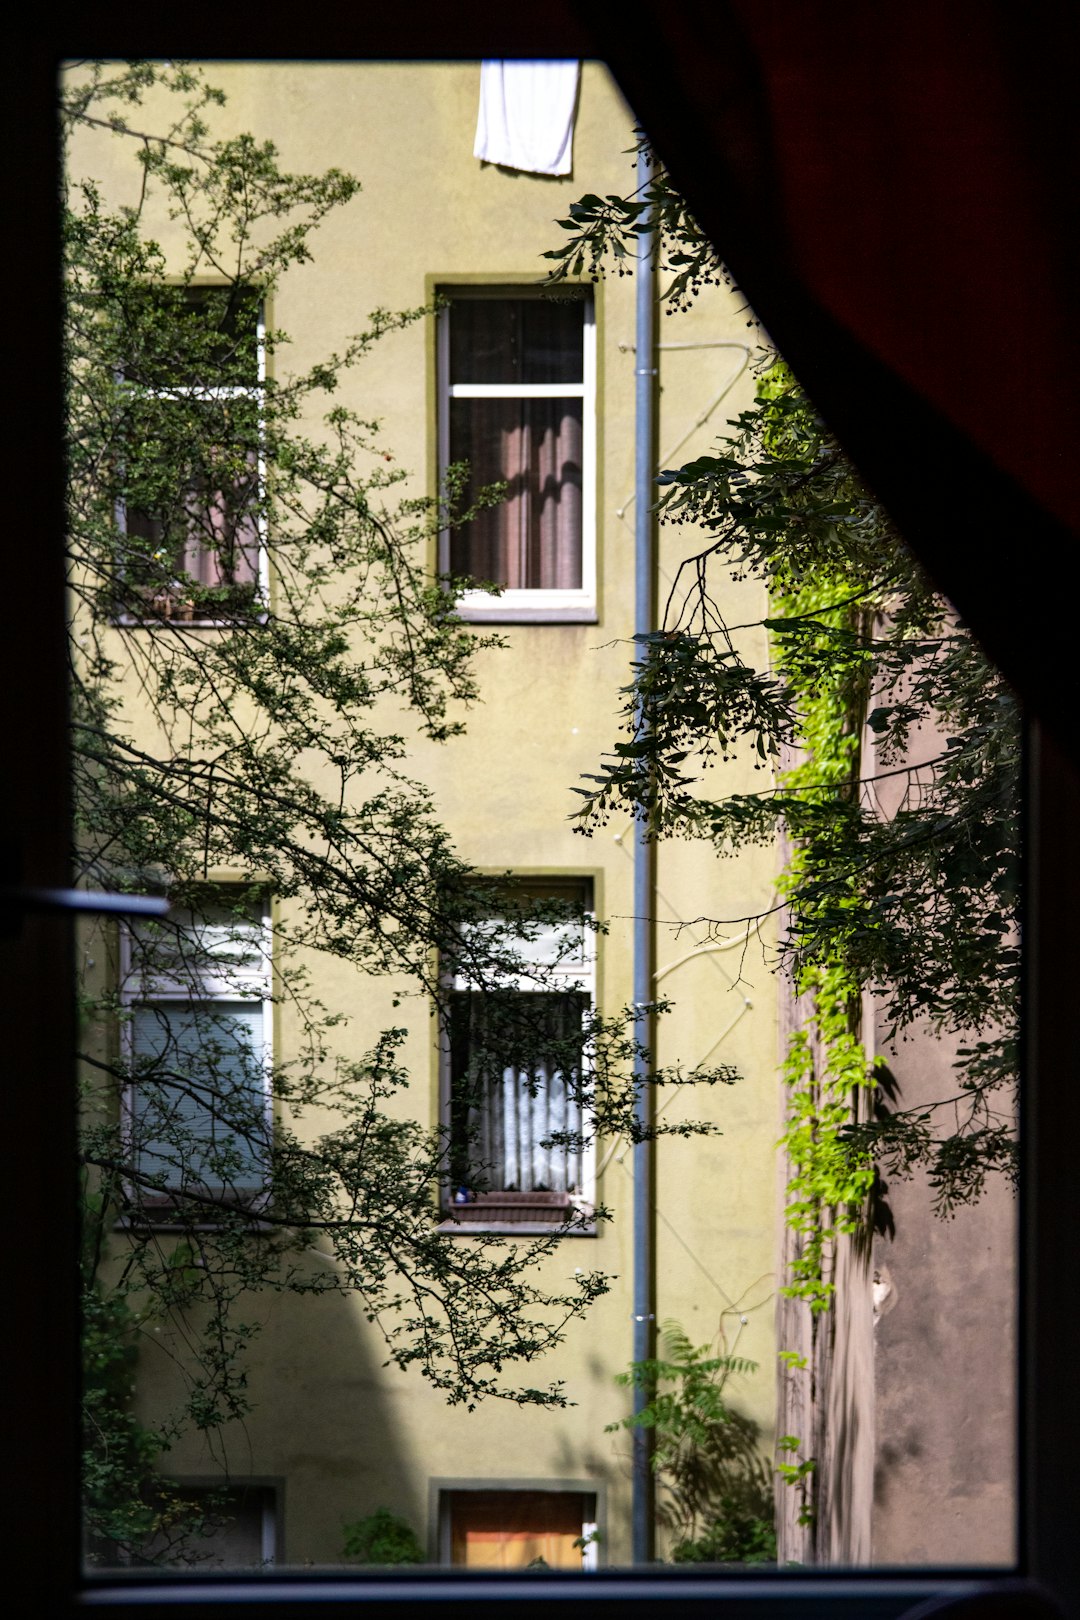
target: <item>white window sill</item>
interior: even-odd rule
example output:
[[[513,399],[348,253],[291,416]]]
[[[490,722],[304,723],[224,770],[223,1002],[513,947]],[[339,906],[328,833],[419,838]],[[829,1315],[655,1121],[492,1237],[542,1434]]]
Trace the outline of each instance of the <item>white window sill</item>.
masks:
[[[254,614],[249,616],[226,618],[187,618],[165,615],[146,617],[138,617],[128,614],[116,614],[111,621],[115,628],[127,630],[134,629],[147,630],[152,632],[202,630],[223,631],[249,627],[253,624],[265,624],[270,616],[265,604]]]
[[[598,1234],[595,1224],[566,1228],[557,1223],[532,1221],[500,1221],[495,1219],[465,1222],[459,1221],[446,1214],[437,1229],[439,1234],[459,1238],[474,1238],[492,1236],[555,1236],[561,1239],[596,1238]]]
[[[463,621],[478,623],[596,623],[599,617],[594,593],[582,590],[508,589],[497,595],[474,591],[467,592],[457,600],[456,609]]]

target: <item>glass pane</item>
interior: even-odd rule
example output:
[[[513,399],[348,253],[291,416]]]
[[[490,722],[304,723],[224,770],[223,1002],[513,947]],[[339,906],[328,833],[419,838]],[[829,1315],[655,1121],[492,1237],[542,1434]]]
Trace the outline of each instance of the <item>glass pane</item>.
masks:
[[[202,891],[198,908],[173,904],[165,918],[152,920],[134,919],[125,931],[129,957],[126,990],[135,998],[179,987],[194,999],[206,994],[209,985],[215,995],[251,996],[256,985],[260,992],[269,989],[271,964],[262,901],[239,892],[234,904],[218,897],[228,891],[212,886]]]
[[[580,298],[455,298],[448,313],[450,328],[450,383],[580,383],[583,379],[583,327],[584,305]]]
[[[249,590],[257,582],[260,539],[258,522],[262,501],[258,468],[259,412],[255,399],[170,401],[133,397],[126,400],[127,446],[122,472],[124,537],[122,566],[126,579],[142,585],[145,593],[173,599],[173,614],[179,611],[187,581],[204,588],[238,587]]]
[[[582,1534],[592,1512],[592,1499],[569,1492],[464,1491],[448,1493],[446,1507],[450,1520],[451,1563],[474,1568],[518,1569],[547,1567],[571,1570],[583,1568]]]
[[[452,996],[450,1022],[450,1098],[453,1200],[455,1206],[472,1204],[479,1193],[564,1194],[583,1192],[582,1116],[580,1094],[584,1018],[589,1006],[588,997],[576,993],[548,994],[497,991],[483,995],[474,991]],[[522,1219],[543,1219],[543,1214],[521,1214]]]
[[[217,1194],[261,1189],[268,1170],[268,1127],[262,1058],[263,1018],[261,1005],[220,1002],[197,1007],[160,1004],[133,1007],[131,1018],[133,1093],[131,1111],[132,1157],[148,1191],[164,1195],[201,1189]]]
[[[261,301],[254,289],[235,284],[228,286],[144,286],[137,299],[126,299],[120,315],[122,323],[119,335],[123,374],[127,381],[154,390],[172,387],[254,387],[258,382],[258,350]]]
[[[207,1486],[186,1482],[175,1497],[166,1490],[147,1490],[144,1510],[146,1529],[132,1535],[122,1546],[110,1546],[100,1538],[92,1539],[87,1552],[90,1565],[116,1565],[141,1571],[171,1567],[191,1571],[256,1570],[272,1565],[275,1557],[277,1504],[273,1487],[255,1485]]]
[[[450,571],[511,588],[548,589],[581,589],[582,577],[582,401],[573,399],[478,400],[456,399],[450,401],[450,455],[453,462],[468,462],[471,475],[465,502],[490,485],[506,483],[506,498],[478,515],[451,536]]]
[[[486,915],[461,922],[454,947],[443,954],[442,969],[458,989],[482,988],[487,979],[487,966],[492,958],[505,957],[501,975],[506,988],[540,991],[551,981],[553,969],[559,970],[560,985],[567,987],[569,981],[586,982],[595,964],[596,936],[590,924],[594,902],[591,882],[571,879],[521,879],[476,896]],[[476,958],[478,975],[473,979],[470,962]]]

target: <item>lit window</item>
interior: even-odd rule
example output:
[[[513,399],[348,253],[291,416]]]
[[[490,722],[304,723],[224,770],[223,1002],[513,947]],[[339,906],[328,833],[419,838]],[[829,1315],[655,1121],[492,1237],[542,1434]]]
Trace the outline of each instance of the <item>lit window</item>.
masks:
[[[597,1568],[596,1500],[595,1493],[553,1489],[466,1489],[440,1492],[442,1562],[472,1568],[524,1569],[545,1567],[578,1571]]]
[[[123,1029],[131,1078],[126,1109],[130,1174],[128,1214],[182,1211],[187,1221],[204,1215],[211,1222],[226,1210],[251,1210],[263,1204],[268,1192],[270,1117],[266,1038],[269,1027],[269,944],[262,912],[249,906],[231,906],[224,898],[193,912],[173,912],[165,922],[136,924],[125,935],[122,994],[126,1014]]]
[[[533,925],[528,939],[515,938],[502,918],[470,928],[446,982],[447,1010],[444,1032],[444,1066],[450,1145],[450,1179],[445,1193],[446,1211],[459,1230],[477,1225],[521,1231],[544,1229],[578,1218],[580,1230],[592,1211],[594,1170],[587,1114],[581,1099],[587,1024],[596,993],[593,933],[584,920],[589,901],[586,884],[554,882],[527,886],[530,897],[561,902],[579,920]],[[496,944],[516,957],[514,969],[491,977],[475,970],[471,960],[473,943]]]
[[[500,586],[500,596],[469,590],[458,601],[464,617],[504,620],[588,621],[596,618],[595,515],[595,349],[592,299],[585,293],[542,297],[527,288],[462,288],[442,289],[447,302],[439,314],[439,419],[440,467],[466,462],[470,471],[466,502],[482,488],[505,483],[506,498],[443,536],[442,570]]]

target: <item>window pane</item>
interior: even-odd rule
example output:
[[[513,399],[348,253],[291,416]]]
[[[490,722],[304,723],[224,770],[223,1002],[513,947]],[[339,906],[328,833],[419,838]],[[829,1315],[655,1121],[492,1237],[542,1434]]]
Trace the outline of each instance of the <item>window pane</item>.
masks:
[[[577,1193],[582,1187],[581,1110],[576,1083],[581,1068],[583,1019],[589,998],[577,992],[559,993],[500,992],[492,994],[464,993],[453,997],[451,1016],[451,1121],[455,1203],[484,1192]]]
[[[469,499],[480,488],[505,481],[507,488],[506,501],[480,514],[451,537],[451,572],[490,581],[507,588],[580,589],[582,582],[582,403],[580,399],[462,400],[450,401],[450,460],[468,462],[471,474]]]
[[[593,1512],[592,1499],[574,1492],[534,1491],[462,1491],[449,1493],[451,1564],[477,1568],[519,1569],[546,1565],[553,1568],[581,1570],[583,1563],[582,1534]]]
[[[259,544],[258,403],[253,397],[226,400],[134,398],[129,404],[124,482],[124,577],[143,585],[148,592],[175,593],[185,579],[203,587],[251,586],[257,581]]]
[[[188,908],[173,905],[166,919],[150,921],[133,920],[128,929],[133,974],[179,981],[198,993],[211,975],[215,980],[243,979],[249,986],[253,976],[260,980],[267,978],[269,969],[261,902],[238,899],[234,904],[212,900],[204,901],[197,913]]]
[[[268,1136],[261,1063],[263,1032],[262,1004],[222,1003],[201,1007],[160,1004],[134,1007],[130,1032],[135,1080],[131,1122],[133,1158],[139,1172],[163,1192],[198,1189],[250,1191],[261,1186],[267,1168]]]
[[[450,311],[450,383],[580,383],[583,379],[583,304],[582,300],[455,298]]]
[[[86,1555],[91,1568],[156,1568],[174,1566],[189,1571],[260,1570],[275,1560],[276,1503],[274,1487],[251,1485],[220,1487],[177,1481],[159,1489],[149,1486],[145,1493],[145,1521],[153,1527],[122,1542],[91,1536]]]

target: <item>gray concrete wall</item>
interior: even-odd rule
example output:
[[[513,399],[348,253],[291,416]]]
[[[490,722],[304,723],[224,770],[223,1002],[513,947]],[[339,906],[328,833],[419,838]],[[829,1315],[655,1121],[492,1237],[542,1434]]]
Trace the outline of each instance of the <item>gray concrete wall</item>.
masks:
[[[1009,1187],[995,1178],[979,1203],[943,1220],[935,1215],[926,1174],[920,1171],[909,1181],[890,1181],[884,1197],[896,1231],[874,1239],[875,1468],[873,1546],[874,1563],[1006,1564],[1014,1558],[1016,1498],[1017,1256],[1016,1201]],[[953,1043],[922,1030],[909,1041],[883,1052],[901,1088],[897,1105],[907,1107],[949,1096],[956,1085],[951,1073]]]

